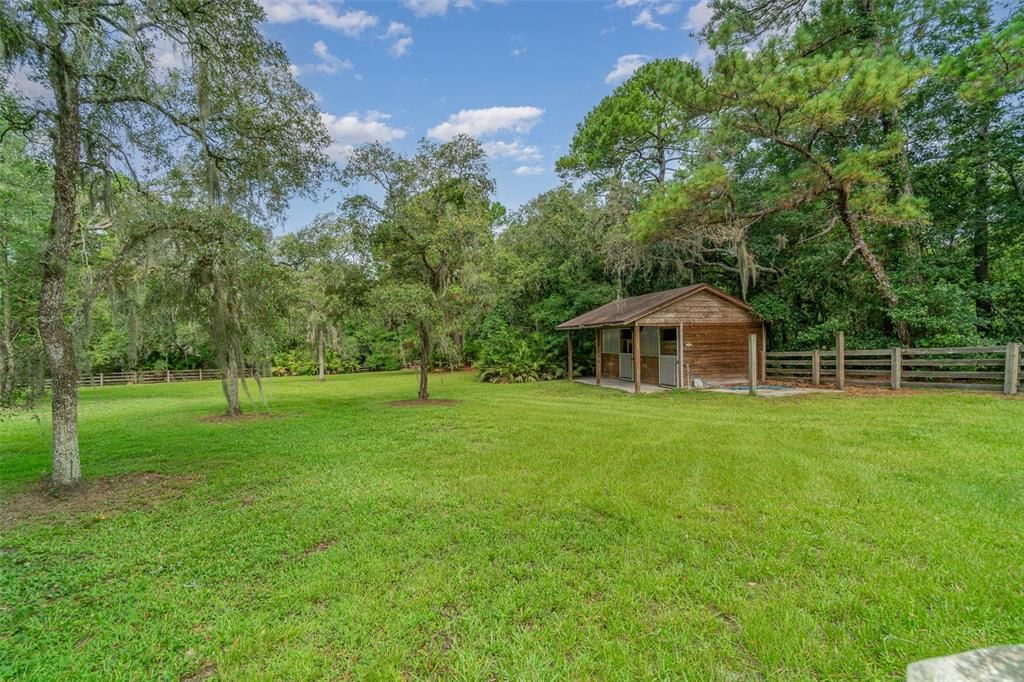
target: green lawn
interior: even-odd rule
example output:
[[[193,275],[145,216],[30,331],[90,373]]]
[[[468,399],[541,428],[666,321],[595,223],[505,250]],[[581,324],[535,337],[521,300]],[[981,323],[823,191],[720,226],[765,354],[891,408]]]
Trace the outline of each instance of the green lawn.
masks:
[[[518,679],[661,677],[702,679],[899,678],[910,660],[1024,639],[1024,400],[951,393],[863,397],[828,395],[768,400],[697,392],[636,396],[563,382],[504,386],[480,384],[470,375],[432,377],[433,397],[461,400],[454,406],[391,407],[390,400],[415,397],[415,374],[335,376],[322,385],[309,378],[273,379],[267,392],[271,418],[221,424],[201,419],[224,408],[217,383],[117,387],[82,391],[81,424],[83,470],[88,478],[149,471],[168,477],[115,502],[60,518],[22,520],[2,530],[0,558],[0,678],[175,679],[214,674],[227,679],[415,678]],[[38,481],[48,467],[46,421],[20,417],[0,424],[0,490],[8,501]]]

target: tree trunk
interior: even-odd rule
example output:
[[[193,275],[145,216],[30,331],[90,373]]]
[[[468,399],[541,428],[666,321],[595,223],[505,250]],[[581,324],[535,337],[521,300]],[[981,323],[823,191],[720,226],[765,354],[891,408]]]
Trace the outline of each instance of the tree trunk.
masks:
[[[979,330],[987,329],[987,323],[992,311],[992,305],[985,287],[990,278],[989,237],[989,212],[990,202],[988,166],[988,142],[989,122],[986,117],[978,128],[978,142],[981,149],[974,170],[974,200],[972,240],[972,248],[974,264],[973,274],[975,283],[979,285],[975,303],[978,314]]]
[[[0,295],[2,299],[2,324],[0,324],[0,405],[7,404],[11,399],[13,392],[15,365],[11,325],[12,321],[11,289],[10,282],[9,241],[8,227],[6,222],[0,227],[3,231],[0,235],[0,265],[2,267],[2,291]]]
[[[39,309],[39,332],[48,362],[52,385],[52,480],[57,486],[71,486],[81,478],[77,426],[77,371],[72,336],[64,321],[65,284],[71,243],[77,221],[76,204],[76,184],[80,160],[80,108],[78,82],[59,47],[53,47],[58,56],[51,57],[49,75],[57,107],[55,139],[53,144],[54,168],[54,203],[46,246],[42,258],[42,279]]]
[[[841,187],[837,190],[838,206],[841,219],[846,227],[856,249],[862,260],[868,268],[874,278],[879,294],[890,310],[897,308],[900,302],[897,294],[882,263],[872,251],[866,241],[856,219],[849,209],[849,197],[846,188]],[[905,345],[909,345],[911,341],[909,327],[905,321],[894,321],[894,328],[899,339]]]
[[[210,204],[215,205],[220,204],[222,197],[219,169],[209,147],[208,136],[210,132],[210,120],[211,116],[209,99],[210,83],[206,49],[201,42],[195,46],[196,62],[196,90],[197,106],[200,122],[200,128],[203,133],[201,141],[204,163],[207,197]]]
[[[211,312],[211,324],[215,346],[218,350],[218,359],[220,364],[222,389],[228,405],[227,414],[234,417],[242,414],[239,399],[239,377],[244,363],[234,324],[233,312],[230,305],[227,288],[215,274],[212,283],[214,300]]]
[[[241,371],[239,359],[233,351],[229,350],[227,354],[227,361],[223,369],[222,376],[222,388],[228,405],[227,414],[232,417],[236,417],[242,414],[239,397],[239,379]]]
[[[318,372],[318,381],[322,382],[325,381],[325,353],[324,334],[322,330],[318,330],[317,335]]]
[[[429,399],[428,384],[428,378],[431,352],[430,343],[430,331],[427,325],[422,322],[418,325],[419,329],[420,353],[420,371],[418,399],[425,401]]]

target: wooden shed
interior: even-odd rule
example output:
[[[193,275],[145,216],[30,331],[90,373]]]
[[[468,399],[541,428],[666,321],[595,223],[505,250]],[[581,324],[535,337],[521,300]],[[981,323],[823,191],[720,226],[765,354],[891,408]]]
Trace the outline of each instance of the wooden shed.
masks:
[[[599,386],[602,378],[623,382],[633,382],[636,392],[640,392],[642,384],[665,387],[706,387],[749,384],[750,360],[749,335],[756,334],[756,364],[759,382],[764,380],[765,333],[763,321],[753,309],[743,301],[705,283],[616,300],[564,322],[556,328],[569,333],[569,361],[571,374],[573,331],[593,330],[596,346],[596,382]]]

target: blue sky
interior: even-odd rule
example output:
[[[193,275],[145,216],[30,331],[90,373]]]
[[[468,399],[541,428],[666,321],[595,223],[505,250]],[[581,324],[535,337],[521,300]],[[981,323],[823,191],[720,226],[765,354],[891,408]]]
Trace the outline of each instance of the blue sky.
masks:
[[[511,210],[559,182],[552,166],[566,148],[581,118],[643,61],[661,57],[701,58],[703,53],[691,34],[706,21],[708,5],[690,0],[610,0],[606,2],[572,2],[460,0],[407,0],[391,2],[334,2],[330,0],[260,0],[269,14],[264,33],[285,46],[298,79],[318,96],[324,120],[334,140],[332,156],[341,162],[350,146],[371,140],[386,141],[402,151],[411,151],[420,137],[443,139],[457,132],[468,132],[482,141],[489,152],[499,200]],[[308,223],[318,213],[335,208],[342,194],[338,191],[321,202],[295,201],[282,227],[289,231]]]

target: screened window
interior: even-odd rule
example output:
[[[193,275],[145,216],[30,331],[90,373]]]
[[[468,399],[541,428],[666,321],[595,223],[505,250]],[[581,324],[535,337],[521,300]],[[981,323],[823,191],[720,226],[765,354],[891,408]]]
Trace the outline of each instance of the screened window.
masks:
[[[613,353],[620,352],[620,329],[604,329],[602,332],[602,353]]]
[[[620,329],[620,353],[633,353],[633,329]]]
[[[660,347],[661,355],[675,356],[677,352],[677,328],[662,328],[660,331]]]
[[[659,354],[659,329],[655,327],[646,327],[641,329],[641,355],[646,356],[655,356]]]

